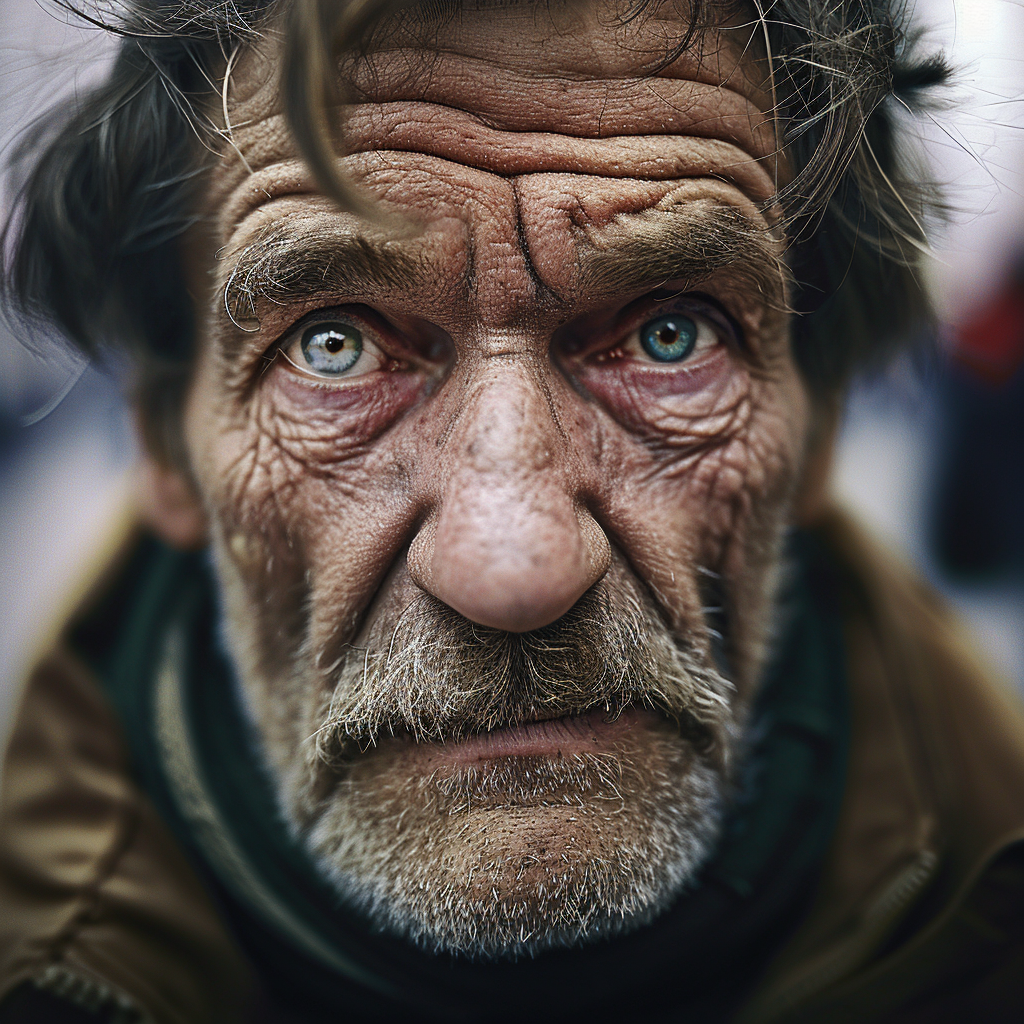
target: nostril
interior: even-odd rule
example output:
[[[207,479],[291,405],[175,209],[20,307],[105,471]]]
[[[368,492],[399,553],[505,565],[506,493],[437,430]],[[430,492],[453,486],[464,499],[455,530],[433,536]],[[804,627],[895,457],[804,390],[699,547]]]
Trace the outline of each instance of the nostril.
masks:
[[[432,594],[434,593],[433,580],[432,561],[436,531],[436,519],[432,517],[424,522],[412,539],[407,554],[407,565],[411,577],[418,587]]]

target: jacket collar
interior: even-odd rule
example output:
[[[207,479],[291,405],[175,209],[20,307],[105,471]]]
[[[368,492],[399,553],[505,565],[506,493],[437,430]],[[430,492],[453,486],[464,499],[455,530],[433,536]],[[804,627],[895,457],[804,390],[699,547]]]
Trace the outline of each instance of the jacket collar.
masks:
[[[850,1011],[863,998],[866,1012],[878,1012],[879,1000],[906,996],[906,960],[941,962],[928,949],[948,944],[949,925],[980,884],[988,866],[1013,844],[1024,840],[1024,717],[1014,702],[979,669],[954,619],[934,596],[887,553],[879,550],[843,512],[830,508],[817,524],[840,569],[851,694],[851,746],[843,807],[814,906],[801,928],[787,945],[738,1019],[741,1024],[766,1024],[796,1012],[797,1019],[830,1020],[828,1005]],[[923,986],[929,972],[922,968],[915,973]]]

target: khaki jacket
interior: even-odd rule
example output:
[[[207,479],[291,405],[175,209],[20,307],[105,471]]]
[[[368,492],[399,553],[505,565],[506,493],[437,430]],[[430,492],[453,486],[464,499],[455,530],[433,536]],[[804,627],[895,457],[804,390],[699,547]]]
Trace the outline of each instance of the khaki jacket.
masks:
[[[736,1024],[805,1024],[1024,1021],[1024,716],[1013,698],[978,670],[949,615],[925,588],[873,546],[841,513],[829,511],[819,524],[841,567],[852,708],[852,733],[847,785],[839,824],[811,913],[794,937],[782,948]],[[156,1024],[227,1024],[250,1020],[257,984],[185,858],[130,775],[120,730],[96,683],[68,652],[58,647],[31,676],[8,749],[0,811],[0,998],[27,980],[89,1007],[114,1002]]]

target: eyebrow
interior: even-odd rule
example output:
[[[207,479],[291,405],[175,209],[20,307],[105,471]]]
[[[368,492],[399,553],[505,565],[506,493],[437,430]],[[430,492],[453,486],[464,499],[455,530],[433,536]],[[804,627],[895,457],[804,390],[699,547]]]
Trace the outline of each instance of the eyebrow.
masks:
[[[707,198],[617,218],[607,227],[582,229],[575,291],[592,300],[648,289],[668,281],[684,281],[689,288],[727,268],[739,282],[757,291],[764,301],[784,309],[786,284],[790,276],[780,245],[769,229],[729,204]],[[241,249],[224,289],[224,306],[231,321],[244,330],[259,323],[257,308],[261,300],[282,304],[308,297],[407,287],[429,267],[422,254],[414,254],[394,240],[368,237],[355,231],[307,232],[294,233],[281,224]]]
[[[257,304],[261,301],[280,303],[333,292],[358,292],[370,289],[392,289],[406,285],[422,270],[422,262],[390,240],[369,238],[357,233],[295,233],[279,226],[243,248],[234,263],[223,291],[224,307],[233,323],[241,327],[248,321],[258,323]]]
[[[619,218],[609,227],[584,231],[589,243],[581,247],[579,284],[585,295],[598,296],[622,294],[670,280],[680,280],[695,284],[727,268],[737,280],[756,290],[768,302],[783,306],[790,272],[782,254],[782,245],[766,225],[759,224],[735,207],[715,200],[694,200],[666,210],[655,209],[632,217]]]

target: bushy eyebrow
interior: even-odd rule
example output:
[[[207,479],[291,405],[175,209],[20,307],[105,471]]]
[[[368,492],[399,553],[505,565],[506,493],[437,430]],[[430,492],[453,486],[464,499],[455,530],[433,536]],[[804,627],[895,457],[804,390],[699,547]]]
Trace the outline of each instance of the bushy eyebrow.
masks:
[[[408,285],[422,270],[421,261],[388,239],[370,239],[358,233],[294,233],[281,225],[243,248],[235,260],[224,290],[224,306],[233,322],[241,326],[258,320],[257,305],[260,301],[283,303],[300,298],[331,293],[363,293],[371,289],[392,289]]]
[[[735,207],[711,200],[696,200],[663,210],[655,209],[642,214],[617,219],[609,227],[585,231],[588,244],[580,246],[579,285],[585,295],[606,296],[629,293],[661,281],[682,280],[692,286],[726,268],[734,278],[756,290],[764,302],[782,309],[786,303],[786,286],[790,276],[780,241],[763,223],[759,224]]]
[[[730,205],[712,200],[693,200],[672,207],[623,216],[604,227],[583,229],[578,236],[575,294],[597,300],[635,292],[671,280],[693,286],[726,268],[734,278],[757,292],[763,303],[784,309],[789,272],[779,243],[767,227]],[[224,289],[224,304],[230,320],[243,329],[258,327],[258,303],[267,301],[282,304],[319,295],[344,294],[352,296],[409,288],[429,271],[429,261],[405,243],[385,238],[372,238],[354,231],[294,232],[282,223],[240,250]]]

